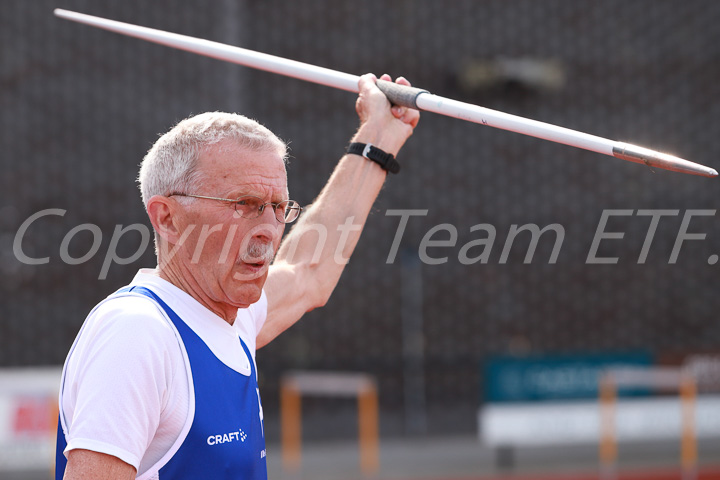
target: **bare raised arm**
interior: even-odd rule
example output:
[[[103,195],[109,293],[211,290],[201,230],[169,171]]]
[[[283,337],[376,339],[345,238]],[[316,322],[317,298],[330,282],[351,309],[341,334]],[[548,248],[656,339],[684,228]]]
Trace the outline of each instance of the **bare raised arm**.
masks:
[[[325,304],[333,291],[356,245],[371,208],[388,174],[379,165],[355,155],[344,155],[317,199],[303,214],[282,243],[270,271],[265,285],[268,301],[268,318],[257,339],[257,348],[262,347],[301,318],[304,313]],[[412,133],[419,120],[419,111],[391,105],[375,84],[376,77],[370,73],[361,77],[359,83],[360,90],[356,106],[361,125],[351,141],[372,144],[383,151],[396,155]],[[410,85],[402,76],[395,81],[400,84]],[[389,76],[383,75],[382,80],[390,80]]]

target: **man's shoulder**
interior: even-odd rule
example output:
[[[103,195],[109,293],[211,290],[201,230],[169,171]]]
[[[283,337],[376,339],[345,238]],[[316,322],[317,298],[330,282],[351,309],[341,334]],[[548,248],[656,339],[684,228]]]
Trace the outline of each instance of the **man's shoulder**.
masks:
[[[113,316],[141,317],[150,319],[157,318],[163,318],[162,311],[156,302],[147,296],[138,293],[128,292],[122,292],[111,295],[99,303],[90,315],[109,316]]]
[[[112,331],[116,334],[119,330],[133,332],[137,334],[148,335],[155,337],[159,336],[163,337],[170,335],[174,338],[174,330],[159,306],[155,301],[143,295],[131,293],[124,293],[111,296],[99,303],[87,317],[84,328],[91,330],[87,333],[96,334],[102,331]]]

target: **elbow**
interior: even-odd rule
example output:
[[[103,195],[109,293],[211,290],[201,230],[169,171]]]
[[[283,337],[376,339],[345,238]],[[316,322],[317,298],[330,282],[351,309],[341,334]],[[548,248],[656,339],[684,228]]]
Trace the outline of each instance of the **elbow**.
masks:
[[[292,283],[294,287],[294,300],[299,311],[308,312],[321,307],[325,306],[328,302],[338,282],[340,276],[340,272],[333,269],[329,269],[326,264],[318,263],[304,262],[304,263],[292,266]]]
[[[307,301],[306,306],[306,312],[323,307],[328,303],[337,281],[332,281],[327,275],[323,275],[320,271],[312,272],[313,268],[306,279],[310,280],[306,284],[311,286],[306,292],[306,297]]]
[[[309,300],[307,309],[306,313],[318,308],[324,307],[328,302],[332,292],[332,290],[326,291],[319,287],[314,293]]]

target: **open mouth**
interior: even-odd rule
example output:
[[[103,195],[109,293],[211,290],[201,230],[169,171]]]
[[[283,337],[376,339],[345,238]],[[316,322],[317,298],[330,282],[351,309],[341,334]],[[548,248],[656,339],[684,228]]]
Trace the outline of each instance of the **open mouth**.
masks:
[[[267,261],[263,260],[258,260],[260,261],[243,261],[242,263],[246,266],[251,268],[254,270],[259,270],[265,268],[267,265]]]
[[[239,264],[239,269],[233,273],[233,278],[240,281],[254,281],[266,274],[268,265],[267,262],[260,261],[262,262],[243,262]]]

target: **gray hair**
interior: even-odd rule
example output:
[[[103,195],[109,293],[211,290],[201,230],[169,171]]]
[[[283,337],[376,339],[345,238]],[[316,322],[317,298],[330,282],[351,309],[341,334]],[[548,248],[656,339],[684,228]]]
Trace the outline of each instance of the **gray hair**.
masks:
[[[209,112],[185,118],[157,140],[143,159],[138,178],[139,186],[145,206],[150,198],[155,195],[167,195],[173,192],[194,192],[202,181],[202,173],[196,169],[201,154],[212,146],[224,140],[233,140],[239,146],[254,151],[277,151],[285,161],[287,154],[287,145],[268,129],[257,122],[242,115],[222,112]]]

